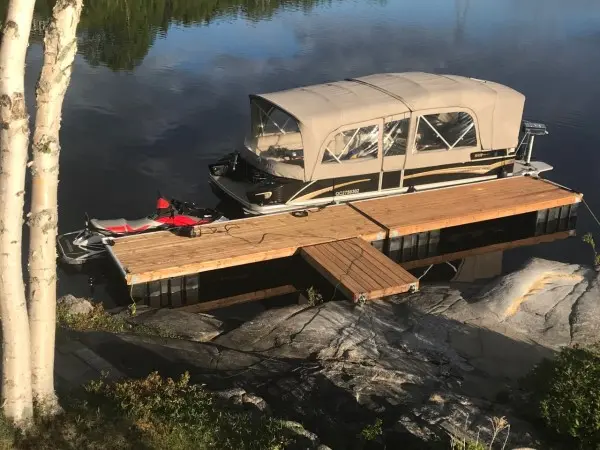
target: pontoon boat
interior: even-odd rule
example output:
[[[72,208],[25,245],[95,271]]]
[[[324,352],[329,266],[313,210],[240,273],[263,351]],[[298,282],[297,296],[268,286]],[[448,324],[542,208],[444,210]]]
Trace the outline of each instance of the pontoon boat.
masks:
[[[421,73],[386,73],[278,92],[251,96],[251,132],[243,148],[226,156],[210,166],[210,180],[217,193],[235,201],[249,214],[263,214],[301,209],[314,206],[476,182],[510,176],[535,175],[553,168],[547,164],[530,160],[535,136],[547,134],[545,125],[522,121],[525,97],[519,92],[497,83],[458,76]]]

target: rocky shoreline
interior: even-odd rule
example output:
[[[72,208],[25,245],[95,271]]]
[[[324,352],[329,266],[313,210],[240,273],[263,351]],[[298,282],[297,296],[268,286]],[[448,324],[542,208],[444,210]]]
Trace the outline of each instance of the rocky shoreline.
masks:
[[[81,332],[76,337],[127,376],[139,377],[157,369],[163,375],[176,377],[188,370],[194,382],[204,383],[211,389],[238,393],[230,397],[241,403],[251,402],[262,411],[274,411],[280,417],[299,422],[319,437],[311,443],[320,442],[334,448],[355,448],[361,430],[380,419],[383,427],[377,443],[393,448],[429,448],[450,434],[478,436],[485,441],[492,434],[490,418],[505,417],[510,424],[510,434],[506,429],[498,439],[508,439],[506,448],[535,447],[542,439],[527,416],[527,399],[519,388],[519,380],[538,362],[565,346],[595,344],[600,328],[600,298],[599,273],[590,268],[534,258],[520,270],[483,284],[440,284],[423,286],[419,292],[356,306],[346,302],[327,302],[317,306],[294,305],[267,310],[247,322],[231,324],[207,314],[199,315],[170,310],[140,310],[127,321],[165,329],[182,338],[176,339],[148,335]]]

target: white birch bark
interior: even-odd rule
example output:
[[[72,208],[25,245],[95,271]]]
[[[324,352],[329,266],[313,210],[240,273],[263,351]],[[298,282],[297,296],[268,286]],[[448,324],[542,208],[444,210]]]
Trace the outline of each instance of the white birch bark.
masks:
[[[10,0],[3,28],[2,42],[0,46],[0,255],[0,314],[2,325],[2,394],[4,414],[19,426],[27,425],[32,416],[32,402],[29,328],[22,269],[22,233],[25,179],[29,137],[29,129],[24,94],[25,61],[35,0]]]
[[[29,313],[31,340],[32,384],[33,396],[41,412],[48,415],[59,411],[58,403],[54,390],[54,358],[56,318],[56,241],[58,217],[57,210],[57,196],[60,152],[59,133],[63,100],[70,81],[72,68],[77,48],[76,31],[82,8],[82,0],[57,0],[44,39],[44,61],[36,92],[37,108],[33,141],[33,158],[31,166],[32,182],[32,202],[29,216],[30,234],[29,275]]]

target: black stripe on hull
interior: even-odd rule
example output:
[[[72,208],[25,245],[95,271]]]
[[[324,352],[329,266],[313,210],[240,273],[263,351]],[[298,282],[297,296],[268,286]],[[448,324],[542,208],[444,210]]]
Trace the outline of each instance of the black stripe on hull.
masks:
[[[505,149],[503,150],[480,151],[469,154],[470,155],[470,159],[473,160],[477,160],[489,158],[505,157],[508,155],[508,151]]]
[[[384,172],[382,179],[382,189],[386,189],[399,188],[400,186],[401,177],[402,171],[398,170],[399,171]]]
[[[350,195],[360,193],[377,191],[379,186],[379,173],[373,173],[371,174],[364,174],[355,176],[334,178],[335,179],[320,180],[316,182],[302,192],[298,197],[304,197],[308,199],[320,199],[334,196],[345,195]],[[318,191],[323,191],[313,196],[310,194]]]
[[[318,180],[312,183],[290,183],[277,188],[281,191],[277,199],[279,203],[285,203],[291,199],[292,202],[301,202],[343,195],[348,195],[360,193],[377,191],[379,187],[379,173],[374,173],[370,174],[364,174],[355,176]]]
[[[379,180],[380,172],[375,173],[346,177],[335,178],[333,181],[334,187],[334,196],[341,195],[347,195],[359,193],[377,191],[379,188]]]

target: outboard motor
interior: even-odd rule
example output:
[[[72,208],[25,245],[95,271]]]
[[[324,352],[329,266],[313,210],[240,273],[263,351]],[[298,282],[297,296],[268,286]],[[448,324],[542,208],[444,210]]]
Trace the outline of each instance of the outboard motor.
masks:
[[[549,134],[548,133],[547,128],[545,124],[532,122],[524,120],[522,122],[521,131],[522,135],[517,150],[517,159],[526,162],[528,165],[531,161],[532,151],[535,137]]]
[[[210,173],[214,176],[224,176],[232,172],[235,172],[239,162],[239,152],[232,152],[219,159],[216,163],[209,164],[209,169]]]

